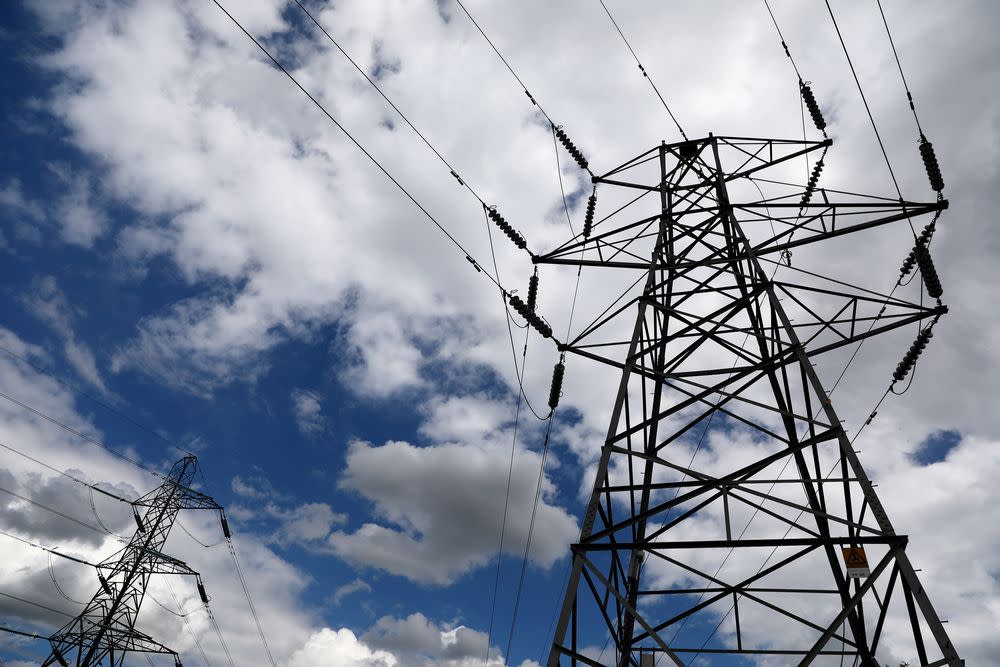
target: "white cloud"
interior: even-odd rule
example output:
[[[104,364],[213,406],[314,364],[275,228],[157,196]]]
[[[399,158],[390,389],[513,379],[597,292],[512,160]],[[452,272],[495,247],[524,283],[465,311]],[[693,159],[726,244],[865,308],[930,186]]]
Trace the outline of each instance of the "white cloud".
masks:
[[[326,418],[322,413],[322,406],[319,394],[315,392],[297,388],[292,391],[291,396],[294,417],[299,430],[306,435],[315,435],[322,432],[326,428],[327,422]]]
[[[362,640],[371,646],[389,651],[397,657],[402,667],[472,667],[478,665],[488,665],[494,667],[502,667],[505,663],[498,647],[492,647],[488,664],[486,660],[487,634],[459,625],[450,627],[434,623],[418,611],[405,618],[381,617],[372,628],[362,636]]]
[[[346,667],[393,667],[398,664],[394,656],[384,651],[372,650],[357,639],[353,632],[345,628],[335,631],[325,627],[311,636],[304,646],[293,653],[288,663],[288,667],[312,667],[318,664],[334,664]]]
[[[360,493],[374,505],[375,512],[385,523],[366,523],[352,532],[336,531],[328,539],[335,553],[359,566],[379,568],[420,582],[443,585],[490,561],[498,547],[510,453],[501,447],[446,444],[419,448],[404,442],[390,442],[378,447],[357,441],[350,446],[341,487]],[[566,544],[578,535],[576,520],[555,503],[555,487],[546,475],[539,503],[530,552],[531,561],[546,569],[567,554]],[[537,454],[519,450],[514,462],[505,546],[506,553],[523,554],[541,460]]]
[[[75,333],[73,324],[82,309],[72,307],[53,276],[42,276],[34,278],[32,292],[22,300],[32,313],[52,329],[63,340],[63,350],[67,360],[81,378],[104,394],[108,395],[109,391],[97,366],[96,358],[88,345],[79,341]]]
[[[337,588],[332,596],[332,600],[335,605],[339,605],[344,598],[350,595],[361,592],[372,592],[372,587],[362,579],[358,578]]]

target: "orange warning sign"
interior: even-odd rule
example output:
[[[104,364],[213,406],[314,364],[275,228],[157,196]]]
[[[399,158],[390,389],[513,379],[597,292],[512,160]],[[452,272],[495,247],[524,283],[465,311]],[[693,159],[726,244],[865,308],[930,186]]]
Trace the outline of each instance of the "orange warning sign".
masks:
[[[863,547],[850,547],[842,549],[847,571],[847,577],[862,578],[870,575],[870,571],[866,555]]]

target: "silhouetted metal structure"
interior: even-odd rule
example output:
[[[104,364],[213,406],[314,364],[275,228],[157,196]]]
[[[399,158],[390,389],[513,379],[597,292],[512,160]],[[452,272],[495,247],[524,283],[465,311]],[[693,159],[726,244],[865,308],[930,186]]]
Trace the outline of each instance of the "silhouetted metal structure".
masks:
[[[803,156],[824,155],[831,142],[708,136],[703,139],[661,145],[593,180],[601,193],[615,187],[636,193],[607,217],[594,220],[591,205],[583,232],[535,262],[640,272],[633,288],[560,349],[621,369],[621,378],[579,542],[572,546],[572,569],[547,665],[616,665],[689,664],[746,664],[726,655],[769,660],[768,664],[882,665],[890,660],[918,660],[920,665],[963,665],[906,554],[907,537],[895,531],[812,363],[815,357],[910,324],[921,332],[909,357],[920,353],[934,323],[947,309],[938,301],[927,306],[860,288],[841,275],[834,280],[792,265],[790,252],[815,257],[817,248],[868,241],[867,232],[945,209],[948,201],[916,203],[816,188],[822,156],[806,189],[789,173],[802,168]],[[910,644],[904,656],[885,652],[889,624],[894,646]],[[629,339],[618,337],[634,317]],[[727,448],[721,434],[740,443]],[[632,213],[655,200],[651,211]]]
[[[186,456],[175,463],[161,486],[133,502],[137,530],[128,545],[98,565],[100,587],[82,612],[49,638],[52,650],[42,667],[58,664],[63,666],[90,667],[98,665],[122,666],[128,652],[173,654],[176,666],[181,664],[177,653],[134,628],[152,574],[181,574],[195,576],[202,601],[208,603],[201,577],[183,562],[162,552],[166,540],[181,509],[223,509],[212,498],[191,488],[197,465],[196,456]]]

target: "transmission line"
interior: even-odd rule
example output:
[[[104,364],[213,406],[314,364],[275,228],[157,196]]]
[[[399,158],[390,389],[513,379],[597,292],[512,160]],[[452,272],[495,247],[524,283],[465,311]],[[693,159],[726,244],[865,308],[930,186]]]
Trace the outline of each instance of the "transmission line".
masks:
[[[111,498],[130,505],[132,501],[107,491],[93,484],[84,481],[64,471],[58,469],[13,447],[0,441],[0,447],[5,449],[52,471],[73,481],[87,487],[91,490],[95,490]]]
[[[640,60],[632,46],[620,27],[604,0],[599,0],[605,12],[628,49],[636,63],[644,78],[649,84],[656,95],[672,121],[685,141],[689,140],[687,136],[665,100]]]
[[[100,441],[64,423],[40,410],[5,393],[0,392],[0,397],[41,418],[91,444],[101,448],[122,460],[141,470],[166,481],[165,476],[159,472],[124,454],[117,451]]]
[[[880,0],[876,0],[879,10],[893,54],[907,97],[918,131],[923,134],[913,97],[906,79],[892,35]]]
[[[154,428],[135,419],[126,413],[81,387],[64,379],[57,374],[46,369],[0,344],[0,351],[17,360],[39,373],[49,377],[64,387],[78,395],[83,396],[127,421],[134,426],[144,431],[165,443],[182,451],[186,451],[184,447],[164,436]]]
[[[68,555],[53,548],[44,546],[38,543],[33,542],[0,529],[0,534],[20,542],[26,545],[77,563],[97,568],[95,564],[80,558]]]
[[[56,614],[73,619],[74,615],[24,598],[0,591],[0,596],[15,600]],[[31,634],[6,628],[7,627],[0,627],[4,631],[29,637],[36,636]]]
[[[831,6],[829,0],[824,0],[843,51],[848,63],[871,124],[891,177],[895,189],[901,201],[903,197],[896,176],[864,91],[844,39]],[[911,231],[915,231],[910,221]]]
[[[272,667],[276,667],[275,661],[269,647],[253,602],[251,594],[238,559],[235,547],[231,538],[227,538],[227,542],[232,559],[250,610],[260,638],[265,649],[268,660]]]
[[[550,436],[554,422],[555,407],[547,425],[542,448],[539,472],[529,523],[529,527],[515,596],[515,602],[512,614],[511,625],[505,652],[505,656],[509,660],[520,604],[523,587],[538,505],[541,495],[544,478],[545,463],[549,449]]]
[[[106,533],[101,529],[89,523],[82,521],[55,509],[31,499],[18,493],[0,486],[0,491],[35,506],[57,515],[82,527],[84,527],[103,535]]]
[[[316,97],[305,88],[291,72],[282,65],[260,41],[256,38],[217,0],[212,1],[230,20],[322,113],[390,180],[457,249],[463,253],[465,257],[477,271],[482,273],[500,289],[507,293],[497,278],[482,269],[482,266],[454,235],[428,211],[400,181],[395,178],[381,162],[358,141],[331,113]]]
[[[461,0],[455,0],[465,14],[492,49],[516,81],[533,105],[537,107],[553,129],[557,131],[561,141],[582,169],[586,171],[593,177],[594,175],[589,166],[587,161],[568,138],[560,126],[556,124],[535,97],[528,89],[521,78],[478,22],[469,11]]]
[[[467,179],[462,178],[454,167],[385,93],[382,89],[341,45],[306,7],[298,0],[293,0],[299,8],[363,77],[435,155],[445,166],[460,185],[466,188],[483,206],[487,206],[486,202],[469,183]]]

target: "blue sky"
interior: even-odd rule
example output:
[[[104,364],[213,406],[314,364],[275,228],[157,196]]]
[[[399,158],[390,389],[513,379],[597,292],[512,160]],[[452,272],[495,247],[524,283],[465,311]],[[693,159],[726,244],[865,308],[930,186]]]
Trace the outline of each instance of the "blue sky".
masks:
[[[279,664],[482,665],[496,565],[496,529],[479,520],[485,511],[499,515],[511,443],[515,390],[507,332],[495,289],[284,79],[273,71],[210,3],[10,3],[0,12],[2,75],[0,163],[0,343],[79,389],[72,392],[0,351],[0,389],[159,469],[189,449],[198,454],[206,491],[228,509]],[[929,571],[951,629],[974,665],[1000,656],[989,628],[997,613],[1000,532],[991,527],[1000,421],[981,401],[994,390],[999,321],[985,306],[998,296],[991,272],[999,247],[987,216],[995,202],[998,102],[982,90],[995,89],[1000,67],[983,29],[995,10],[986,2],[961,9],[887,3],[927,131],[937,143],[953,201],[935,255],[952,305],[911,393],[882,407],[862,448],[893,514],[913,535],[914,558]],[[541,250],[567,238],[551,134],[502,65],[451,2],[398,2],[377,6],[354,2],[323,8],[320,15],[467,180]],[[762,8],[718,1],[709,7],[612,7],[690,133],[777,135],[800,132],[796,84]],[[469,2],[546,110],[561,121],[595,164],[612,165],[677,135],[599,7],[517,5],[517,11]],[[491,645],[496,667],[541,662],[614,391],[608,373],[572,359],[546,469],[543,499],[511,649],[506,648],[530,497],[537,477],[543,426],[523,411],[516,451],[514,537],[507,543]],[[229,8],[270,45],[447,228],[488,268],[489,249],[480,208],[347,64],[283,2],[256,0]],[[844,187],[887,194],[891,188],[847,70],[820,8],[775,2],[792,49],[820,93],[836,142],[828,177]],[[868,7],[841,9],[905,191],[926,190],[897,76]],[[8,404],[0,407],[0,440],[95,482],[124,485],[144,494],[156,481]],[[223,548],[202,549],[178,531],[169,544],[204,575],[226,637],[245,664],[263,664],[259,643]],[[872,344],[838,396],[847,422],[860,424],[908,342],[909,334]],[[73,610],[52,588],[44,562],[13,543],[1,542],[0,588]],[[904,253],[902,236],[828,260],[833,269],[882,288]],[[543,405],[556,350],[532,335],[525,382],[532,403]],[[541,304],[558,330],[568,321],[573,273],[555,272],[543,277]],[[6,602],[0,608],[2,623],[46,634],[62,621]],[[589,192],[588,181],[562,153],[562,174],[576,225]],[[594,313],[619,280],[584,274],[581,311]],[[524,284],[532,265],[508,245],[496,253],[506,284]],[[0,656],[10,665],[31,664],[44,648],[0,636]],[[190,652],[190,632],[153,608],[150,626]],[[0,455],[0,466],[28,491],[42,473],[14,456]],[[114,543],[89,544],[68,527],[64,542],[89,558],[103,557]],[[214,517],[192,517],[186,525],[210,543],[220,535]],[[67,588],[87,596],[89,574],[57,569]],[[74,491],[53,495],[88,522],[93,514]],[[713,42],[697,27],[719,12],[724,15]],[[719,423],[719,453],[739,438]],[[210,657],[223,664],[213,636],[205,634]],[[21,537],[53,544],[40,528]],[[0,511],[0,522],[23,509],[13,503]]]

